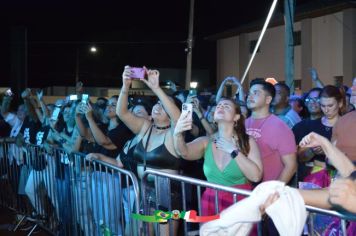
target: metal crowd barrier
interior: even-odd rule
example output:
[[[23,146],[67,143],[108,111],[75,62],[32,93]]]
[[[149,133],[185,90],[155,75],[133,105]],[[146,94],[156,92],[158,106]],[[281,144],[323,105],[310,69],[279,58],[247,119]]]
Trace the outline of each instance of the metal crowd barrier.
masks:
[[[137,221],[132,219],[131,213],[139,213],[139,187],[137,179],[133,173],[101,161],[95,161],[91,162],[85,159],[84,155],[80,153],[76,153],[71,156],[70,164],[72,192],[74,209],[73,215],[76,232],[85,235],[102,235],[102,230],[109,230],[112,235],[138,235],[139,231],[139,225]]]
[[[152,170],[146,170],[142,179],[142,185],[141,187],[144,210],[144,214],[152,214],[152,210],[161,210],[157,200],[154,203],[155,207],[150,204],[152,193],[147,192],[147,186],[152,186],[152,182],[154,182],[155,188],[155,200],[159,199],[162,195],[168,205],[168,209],[163,209],[167,211],[178,210],[182,211],[193,210],[197,210],[198,215],[202,216],[202,206],[201,197],[205,188],[210,188],[215,190],[215,214],[221,213],[218,204],[218,192],[221,191],[228,192],[233,194],[233,201],[237,202],[238,195],[245,196],[249,196],[251,191],[224,186],[193,178]],[[171,195],[164,192],[171,192],[171,184],[173,187],[177,183],[180,187],[179,191],[181,196],[179,196],[181,203],[181,209],[173,209]],[[199,235],[199,224],[195,223],[188,223],[183,220],[183,232],[180,232],[180,235]],[[188,203],[187,200],[195,196],[188,196],[187,190],[193,190],[190,188],[195,188],[196,191],[191,191],[196,194],[196,202],[192,202]],[[169,221],[169,235],[174,235],[173,225],[173,221]],[[160,232],[160,227],[157,223],[154,227],[155,235],[163,235]],[[149,224],[145,224],[144,230],[146,236],[150,230]],[[258,232],[262,228],[258,225]]]
[[[177,209],[185,211],[193,209],[195,208],[188,208],[186,190],[186,184],[196,188],[198,214],[201,215],[202,211],[201,197],[203,188],[210,188],[215,190],[215,213],[220,213],[218,206],[218,192],[221,191],[232,193],[234,202],[237,202],[237,195],[250,196],[251,191],[229,187],[215,184],[205,181],[179,175],[171,174],[154,170],[146,170],[142,180],[142,196],[145,214],[152,214],[152,206],[150,206],[150,193],[147,192],[146,187],[152,185],[152,178],[155,185],[155,199],[159,199],[159,195],[165,194],[161,190],[162,185],[160,182],[162,178],[166,180],[165,184],[162,188],[168,188],[168,192],[171,192],[171,183],[175,182],[180,185],[181,196],[180,199],[182,203],[182,209]],[[310,206],[306,206],[307,211],[309,212],[311,216],[317,213],[320,214],[337,217],[341,220],[341,226],[342,234],[346,236],[346,221],[356,221],[356,217],[350,217],[335,211],[322,209]],[[199,235],[199,231],[195,230],[191,231],[188,226],[192,224],[183,221],[184,231],[182,234],[187,235]],[[168,199],[165,201],[168,202],[169,206],[166,210],[170,211],[175,210],[172,206],[172,201],[170,193],[163,196]],[[309,235],[314,235],[313,217],[309,218],[308,222],[309,230]],[[259,222],[258,227],[258,235],[263,235],[262,230],[262,222]],[[173,235],[172,219],[169,222],[169,235]],[[159,228],[159,223],[154,226],[155,235],[160,235]],[[150,229],[149,225],[146,223],[144,229],[147,236]],[[156,200],[155,209],[159,209],[159,205]]]
[[[19,149],[14,143],[1,139],[0,144],[0,205],[11,209],[22,217],[18,218],[18,223],[12,230],[17,231],[24,222],[30,222],[30,227],[27,235],[30,235],[39,227],[54,235],[103,235],[103,231],[112,235],[139,235],[139,223],[131,218],[131,213],[139,213],[139,184],[133,173],[101,161],[95,161],[91,162],[85,159],[85,155],[81,153],[75,153],[68,155],[63,149],[51,147],[46,149],[35,145],[27,145]]]

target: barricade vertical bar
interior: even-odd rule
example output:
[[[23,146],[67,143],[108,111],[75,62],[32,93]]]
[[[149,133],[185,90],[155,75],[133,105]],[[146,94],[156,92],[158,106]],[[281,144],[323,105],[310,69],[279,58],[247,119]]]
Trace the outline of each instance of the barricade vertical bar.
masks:
[[[181,210],[185,211],[187,210],[186,201],[185,202],[186,197],[185,184],[184,182],[181,182],[182,198],[182,205],[183,209]],[[184,228],[184,232],[186,236],[188,233],[188,226],[186,221],[183,221]]]
[[[76,203],[76,191],[77,187],[76,184],[75,165],[74,167],[75,162],[76,154],[74,154],[69,156],[69,170],[70,176],[71,190],[71,194],[72,210],[71,208],[72,214],[72,220],[71,224],[72,224],[70,232],[74,234],[74,235],[78,235],[79,234],[77,224],[78,215],[77,208],[78,208]]]
[[[214,197],[215,203],[215,213],[217,214],[219,212],[218,197],[218,190],[214,190],[215,194],[215,199]]]
[[[309,227],[308,225],[309,230],[308,230],[310,235],[311,235],[313,236],[315,231],[314,230],[314,221],[315,213],[310,213],[309,216]]]
[[[347,236],[347,232],[346,221],[343,219],[341,219],[341,227],[343,236]]]
[[[107,206],[104,206],[103,211],[104,218],[106,215],[107,217],[106,221],[103,221],[106,223],[107,227],[109,227],[111,232],[112,232],[115,234],[119,232],[116,232],[116,228],[111,224],[113,222],[112,215],[113,208],[111,207],[113,203],[112,204],[113,198],[111,197],[115,195],[113,193],[112,189],[113,190],[112,186],[115,181],[115,179],[109,174],[107,165],[106,167],[105,165],[105,173],[104,177],[103,186],[104,191],[102,193],[101,198],[104,203],[105,203],[104,198],[106,194],[108,195],[107,200]]]
[[[118,204],[120,204],[120,200],[118,203],[117,198],[120,197],[121,192],[118,197],[117,194],[116,196],[117,191],[120,186],[120,181],[119,184],[118,182],[119,186],[117,186],[116,178],[118,177],[120,180],[120,174],[118,173],[113,169],[110,169],[111,173],[110,174],[113,181],[111,182],[112,188],[110,188],[113,192],[113,198],[112,207],[108,208],[112,211],[113,219],[113,221],[108,221],[110,222],[114,222],[114,225],[120,223],[122,227],[123,225],[121,219],[119,216],[121,214],[120,208],[118,208]],[[116,211],[119,209],[120,212]],[[118,214],[119,212],[120,214]],[[110,203],[109,204],[110,206]]]
[[[159,208],[157,196],[159,196],[159,191],[158,176],[155,176],[154,180],[155,192],[156,201],[155,202],[155,209],[158,209]],[[159,224],[155,224],[155,234],[159,236],[160,236]]]
[[[167,186],[168,190],[164,192],[167,192],[168,198],[168,209],[171,213],[172,209],[172,195],[171,182],[169,178],[165,178],[163,179],[168,180],[167,182]],[[172,236],[173,236],[174,232],[173,221],[171,218],[168,222],[169,226],[169,235]],[[166,193],[162,193],[162,191],[159,197],[162,198]],[[162,187],[161,184],[160,187]],[[159,200],[162,201],[162,199]]]
[[[91,193],[91,175],[92,173],[90,169],[90,164],[85,158],[83,155],[78,155],[78,162],[76,163],[78,166],[78,173],[80,190],[82,198],[80,199],[80,203],[82,223],[84,234],[86,234],[90,232],[95,232],[95,231],[92,219],[93,218],[91,214],[92,214],[91,207],[92,205],[88,203],[91,202],[91,197],[90,199]]]
[[[199,186],[201,185],[197,186],[197,193],[198,205],[198,209],[199,215],[202,215],[201,202],[201,197],[202,195],[201,190],[201,186]]]
[[[96,201],[98,199],[99,189],[98,177],[96,173],[100,170],[98,170],[98,166],[95,162],[93,165],[94,168],[92,172],[91,173],[91,178],[89,179],[91,188],[91,191],[95,194],[92,194],[96,197],[92,198],[93,210],[93,231],[96,233],[98,229],[95,223],[95,215],[98,211],[99,213],[99,204],[101,204]]]

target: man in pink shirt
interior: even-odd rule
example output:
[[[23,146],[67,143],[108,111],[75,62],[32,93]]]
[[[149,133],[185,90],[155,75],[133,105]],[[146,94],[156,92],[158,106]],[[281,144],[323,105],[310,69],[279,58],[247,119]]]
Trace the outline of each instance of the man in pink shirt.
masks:
[[[247,133],[255,139],[259,147],[263,165],[263,181],[274,180],[279,180],[287,183],[291,180],[297,169],[296,152],[297,150],[295,140],[293,133],[285,123],[276,116],[270,113],[270,105],[275,95],[275,88],[271,84],[266,82],[263,80],[254,80],[251,83],[247,101],[247,106],[252,112],[251,117],[248,118],[245,123]]]

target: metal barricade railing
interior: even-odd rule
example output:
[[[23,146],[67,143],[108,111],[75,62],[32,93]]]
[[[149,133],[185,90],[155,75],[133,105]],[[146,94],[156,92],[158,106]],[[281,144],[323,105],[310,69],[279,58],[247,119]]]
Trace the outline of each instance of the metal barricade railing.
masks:
[[[101,161],[87,161],[84,154],[80,153],[67,154],[64,149],[51,147],[44,148],[36,145],[29,145],[19,148],[12,142],[0,139],[0,205],[12,209],[23,216],[14,230],[16,230],[22,221],[28,220],[33,224],[27,235],[31,235],[38,226],[55,235],[102,235],[102,231],[109,232],[113,235],[139,235],[140,223],[131,217],[131,213],[139,213],[139,198],[140,194],[138,182],[133,173]],[[30,204],[22,204],[24,197]]]
[[[202,207],[201,198],[204,188],[215,189],[215,214],[219,214],[220,210],[218,206],[218,192],[221,191],[228,192],[233,194],[233,202],[237,202],[237,198],[239,195],[244,196],[250,196],[250,191],[216,184],[201,180],[183,176],[152,170],[146,170],[142,179],[142,195],[144,210],[144,214],[152,214],[150,207],[150,200],[153,196],[147,196],[153,193],[148,193],[147,186],[152,186],[152,180],[155,185],[155,203],[154,210],[161,210],[159,197],[168,198],[164,201],[167,206],[163,210],[169,211],[176,210],[181,210],[185,211],[198,209],[198,214],[202,216]],[[179,197],[181,201],[181,209],[173,209],[171,195],[166,193],[171,193],[171,185],[174,186],[173,182],[180,184],[179,194],[182,194]],[[195,209],[190,207],[186,200],[189,199],[186,192],[186,186],[196,187],[196,196],[197,204]],[[183,221],[184,235],[199,235],[199,228],[193,228],[198,225],[195,223],[188,223]],[[173,227],[173,221],[169,221],[169,235],[174,235]],[[154,229],[156,235],[160,235],[159,225],[155,225]],[[149,224],[145,224],[145,234],[148,235],[150,228]],[[162,185],[162,178],[167,180]],[[173,190],[177,192],[177,189]]]
[[[199,215],[202,213],[201,205],[202,188],[210,188],[215,190],[215,212],[219,214],[218,203],[218,191],[228,192],[233,194],[235,203],[238,195],[249,196],[251,191],[224,186],[193,178],[163,172],[154,170],[146,170],[142,179],[142,196],[145,214],[151,214],[149,207],[150,198],[148,197],[147,186],[151,185],[152,177],[155,184],[155,198],[158,199],[158,195],[163,193],[160,189],[162,187],[159,183],[159,178],[164,178],[167,180],[165,188],[169,187],[167,192],[171,192],[170,186],[172,181],[179,183],[181,187],[180,189],[181,193],[182,209],[177,209],[185,211],[191,209],[187,209],[185,186],[188,184],[197,188],[197,204]],[[311,214],[315,214],[315,213],[337,217],[341,220],[341,228],[343,235],[347,235],[346,230],[346,221],[355,221],[355,217],[352,218],[348,216],[335,211],[318,208],[310,206],[306,206],[307,211]],[[197,235],[200,233],[196,231],[192,232],[188,231],[188,223],[184,221],[184,235]],[[167,210],[172,211],[172,202],[170,193],[163,196],[169,199],[167,201],[169,205]],[[310,232],[314,232],[312,221],[309,218],[309,235],[314,235]],[[262,236],[262,225],[260,221],[258,225],[258,234]],[[173,235],[172,225],[172,221],[169,221],[170,226],[169,235]],[[155,229],[156,235],[159,235],[159,228],[157,223]],[[145,233],[148,234],[149,228],[148,224],[145,224]],[[159,210],[159,202],[156,201],[155,205],[155,209]]]
[[[137,179],[133,173],[102,161],[96,160],[92,162],[85,159],[85,155],[78,153],[74,153],[70,158],[70,163],[72,192],[73,216],[76,228],[76,233],[82,233],[85,235],[102,235],[102,231],[109,230],[112,235],[139,235],[139,223],[131,217],[131,213],[139,213],[139,199],[140,193]]]

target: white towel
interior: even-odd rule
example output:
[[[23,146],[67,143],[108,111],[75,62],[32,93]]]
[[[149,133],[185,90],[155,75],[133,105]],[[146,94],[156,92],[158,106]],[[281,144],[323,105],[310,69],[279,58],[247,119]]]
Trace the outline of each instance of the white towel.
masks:
[[[250,197],[238,202],[221,212],[219,219],[203,224],[200,230],[200,235],[205,236],[219,235],[230,236],[243,236],[248,235],[253,226],[253,222],[257,222],[261,220],[261,215],[259,207],[265,202],[269,195],[278,192],[280,197],[271,205],[266,209],[266,213],[271,217],[280,235],[296,236],[300,236],[302,232],[304,224],[306,220],[307,214],[304,201],[297,189],[290,188],[280,181],[270,181],[259,184],[253,191]]]

